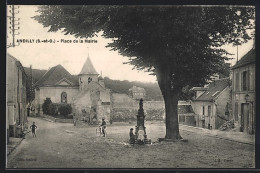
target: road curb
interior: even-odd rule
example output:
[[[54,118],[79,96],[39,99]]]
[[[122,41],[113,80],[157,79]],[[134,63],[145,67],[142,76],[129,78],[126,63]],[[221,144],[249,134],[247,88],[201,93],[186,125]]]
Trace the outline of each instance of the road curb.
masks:
[[[207,132],[205,132],[205,136],[218,138],[219,139],[230,141],[239,143],[244,144],[250,145],[254,145],[254,142],[250,142],[240,141],[225,137],[223,137],[219,135],[214,135]],[[195,132],[190,130],[184,129],[179,129],[183,131],[195,133]]]
[[[41,118],[43,119],[50,122],[54,122],[55,121],[45,118]]]

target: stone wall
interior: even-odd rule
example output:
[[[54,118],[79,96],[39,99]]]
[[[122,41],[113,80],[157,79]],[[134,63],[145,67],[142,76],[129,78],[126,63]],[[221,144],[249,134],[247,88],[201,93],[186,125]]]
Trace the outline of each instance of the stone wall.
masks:
[[[128,95],[124,94],[114,94],[113,92],[112,97],[112,108],[111,117],[113,121],[126,121],[124,122],[131,121],[136,121],[136,117],[139,107],[139,101],[131,98]],[[145,120],[164,120],[165,112],[165,108],[164,101],[147,101],[143,100],[143,105],[145,116]],[[184,123],[188,125],[194,125],[195,120],[193,111],[190,103],[189,102],[179,101],[179,106],[178,110],[179,114],[188,114],[184,120]]]
[[[43,114],[42,117],[55,122],[66,123],[73,123],[74,120],[72,119],[67,119],[55,118],[55,117]]]
[[[118,108],[114,108],[112,111],[112,121],[115,122],[125,122],[136,121],[137,110],[131,109]]]
[[[179,123],[182,124],[192,126],[196,126],[196,121],[194,113],[188,113],[184,114],[179,114]]]
[[[9,132],[10,137],[19,137],[21,133],[25,128],[25,124],[27,120],[26,107],[27,102],[26,91],[26,81],[27,79],[23,68],[20,62],[16,59],[10,55],[8,53],[7,58],[7,66],[6,87],[6,98],[7,104],[6,117],[8,120]]]

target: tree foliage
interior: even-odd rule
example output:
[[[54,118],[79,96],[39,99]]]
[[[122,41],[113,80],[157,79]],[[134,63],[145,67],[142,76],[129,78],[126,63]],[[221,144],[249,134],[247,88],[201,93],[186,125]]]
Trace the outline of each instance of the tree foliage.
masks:
[[[33,18],[46,27],[50,27],[49,31],[54,31],[61,30],[66,34],[71,34],[77,37],[92,37],[102,31],[102,36],[106,38],[111,38],[114,40],[107,45],[111,50],[118,51],[121,55],[129,57],[129,64],[133,65],[139,70],[146,70],[156,75],[160,89],[164,98],[166,110],[166,138],[176,139],[180,139],[178,124],[177,104],[183,87],[201,85],[205,84],[210,78],[214,74],[222,71],[224,63],[228,58],[229,53],[220,46],[230,43],[237,44],[246,43],[251,37],[246,30],[254,28],[254,8],[250,7],[235,7],[227,6],[223,7],[193,6],[84,6],[41,6],[37,12],[41,13]]]
[[[112,92],[117,93],[129,94],[129,89],[134,85],[145,89],[146,93],[145,101],[146,100],[162,100],[162,95],[159,87],[157,83],[148,83],[140,82],[136,81],[132,82],[126,80],[122,81],[118,80],[113,80],[107,77],[105,77],[104,80],[106,87],[112,90]]]
[[[130,63],[134,65],[139,69],[146,69],[154,72],[154,68],[167,66],[171,67],[171,76],[172,80],[179,80],[177,84],[182,86],[186,85],[203,83],[213,74],[220,70],[223,64],[223,60],[227,58],[227,52],[219,47],[224,44],[229,43],[239,44],[246,41],[251,38],[245,30],[253,28],[253,23],[249,20],[254,18],[254,9],[242,7],[194,7],[172,6],[161,6],[157,7],[151,6],[66,6],[41,6],[39,9],[40,14],[34,18],[47,27],[50,27],[49,31],[63,30],[65,34],[71,34],[77,37],[93,37],[97,32],[102,31],[105,38],[114,38],[113,42],[107,45],[113,50],[117,50],[121,54],[131,58]]]
[[[50,98],[46,98],[44,101],[43,105],[42,106],[43,113],[47,115],[51,115],[51,111],[52,113],[51,108],[52,102]]]

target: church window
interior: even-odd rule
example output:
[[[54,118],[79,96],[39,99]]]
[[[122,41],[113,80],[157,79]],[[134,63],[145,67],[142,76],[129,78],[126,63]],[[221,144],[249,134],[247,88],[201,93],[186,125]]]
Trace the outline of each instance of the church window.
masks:
[[[90,76],[88,79],[88,83],[89,83],[93,80],[92,79]]]
[[[67,93],[66,92],[62,92],[61,95],[61,103],[67,103]]]

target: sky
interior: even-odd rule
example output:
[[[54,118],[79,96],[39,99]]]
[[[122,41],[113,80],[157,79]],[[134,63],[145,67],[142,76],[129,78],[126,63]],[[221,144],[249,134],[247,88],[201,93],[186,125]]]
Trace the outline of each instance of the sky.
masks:
[[[44,28],[43,25],[31,18],[36,15],[37,6],[29,5],[22,5],[15,11],[19,10],[19,13],[14,17],[20,18],[19,25],[20,28],[17,32],[21,33],[14,38],[17,39],[25,39],[30,40],[35,39],[34,43],[20,43],[20,46],[11,47],[7,48],[7,53],[9,53],[20,61],[24,67],[29,67],[31,64],[33,69],[43,69],[47,70],[50,68],[59,64],[63,66],[67,71],[74,75],[79,74],[83,65],[87,58],[88,54],[97,72],[104,77],[108,77],[115,80],[123,80],[147,82],[156,82],[156,77],[148,74],[148,72],[133,70],[133,66],[122,63],[128,61],[128,58],[120,55],[115,51],[111,51],[105,47],[111,40],[102,38],[100,35],[96,37],[88,40],[96,40],[98,43],[73,43],[74,40],[80,40],[71,35],[64,35],[61,31],[53,32],[48,32],[48,28]],[[249,51],[253,46],[253,40],[249,41],[249,42],[238,47],[238,60]],[[235,64],[237,60],[237,47],[233,47],[232,45],[227,45],[222,48],[235,55],[230,56],[233,60],[230,61],[231,65]],[[57,41],[54,43],[35,43],[36,39],[51,39]],[[61,43],[61,39],[73,41],[71,43]],[[7,44],[9,44],[10,36],[7,40]],[[9,5],[7,11],[10,11]],[[7,20],[8,26],[10,21]]]

